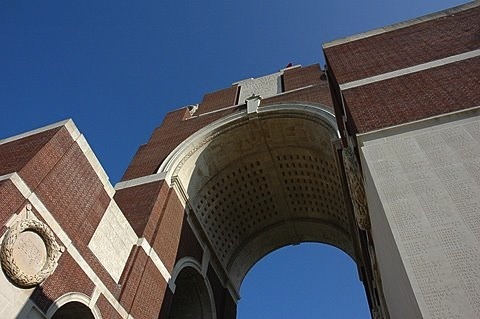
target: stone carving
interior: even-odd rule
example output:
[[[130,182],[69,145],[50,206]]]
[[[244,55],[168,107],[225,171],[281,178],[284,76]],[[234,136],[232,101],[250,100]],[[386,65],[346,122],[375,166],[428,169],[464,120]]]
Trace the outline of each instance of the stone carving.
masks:
[[[39,221],[31,219],[24,219],[16,222],[12,226],[7,232],[4,237],[0,251],[0,255],[1,265],[3,270],[9,278],[22,287],[30,287],[38,284],[44,281],[48,276],[52,274],[57,265],[57,262],[63,247],[59,246],[53,233],[47,225]],[[40,245],[45,247],[33,247],[28,245],[35,241],[30,240],[39,236],[43,242]],[[18,258],[23,254],[25,263],[19,262]],[[23,240],[19,240],[21,236],[25,236]],[[46,254],[41,252],[46,250]],[[43,259],[41,255],[46,255]]]
[[[362,177],[359,166],[354,151],[352,147],[348,147],[343,149],[343,160],[347,179],[348,187],[350,191],[355,217],[358,225],[360,229],[365,230],[370,229],[370,221],[368,213],[368,209],[364,187]]]
[[[199,104],[191,104],[193,105],[188,105],[187,108],[189,112],[190,116],[193,116],[196,111],[198,110]]]

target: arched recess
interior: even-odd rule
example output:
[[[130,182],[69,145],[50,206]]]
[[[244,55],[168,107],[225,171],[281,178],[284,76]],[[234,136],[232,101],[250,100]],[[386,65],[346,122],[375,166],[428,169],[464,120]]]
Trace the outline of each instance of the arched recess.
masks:
[[[101,314],[97,306],[90,306],[90,298],[84,294],[76,292],[71,292],[65,294],[60,297],[51,305],[47,311],[47,318],[50,319],[102,319]]]
[[[195,259],[188,257],[184,257],[178,261],[172,273],[171,281],[169,284],[174,294],[172,303],[168,319],[216,319],[214,299],[213,293],[208,279],[202,275],[201,266]]]
[[[238,293],[242,280],[252,265],[268,253],[281,247],[302,242],[319,242],[336,246],[357,260],[353,231],[355,224],[352,214],[347,211],[344,191],[345,187],[339,176],[335,142],[339,140],[335,118],[330,108],[325,106],[288,103],[261,107],[254,113],[239,112],[210,124],[186,140],[173,151],[160,167],[159,172],[165,174],[166,181],[176,188],[186,202],[187,211],[194,224],[203,235],[229,280],[229,285]]]

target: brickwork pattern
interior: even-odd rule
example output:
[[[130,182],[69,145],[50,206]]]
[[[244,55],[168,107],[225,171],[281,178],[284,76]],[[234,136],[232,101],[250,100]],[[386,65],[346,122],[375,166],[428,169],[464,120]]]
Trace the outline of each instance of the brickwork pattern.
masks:
[[[184,115],[186,111],[182,109],[167,114],[161,126],[156,129],[152,135],[147,145],[142,146],[137,152],[122,179],[123,181],[131,179],[156,173],[160,165],[163,161],[178,145],[195,132],[207,125],[219,119],[236,111],[237,109],[233,108],[217,112],[184,120]]]
[[[31,298],[42,311],[46,312],[52,303],[61,296],[68,292],[81,292],[88,296],[92,294],[94,287],[94,285],[70,255],[66,251],[59,260],[58,266],[56,270],[41,286],[37,286],[32,295]]]
[[[86,246],[94,232],[110,200],[101,182],[80,148],[73,140],[65,127],[61,127],[26,137],[3,145],[3,156],[13,157],[2,162],[2,168],[7,172],[11,170],[19,170],[19,175],[35,193],[67,234],[87,262],[112,292],[116,292],[117,287],[110,276]],[[1,185],[0,192],[4,193],[3,198],[8,199],[9,203],[2,206],[1,219],[3,220],[2,226],[8,218],[26,204],[22,196],[11,182],[7,181]],[[61,279],[55,284],[55,277],[49,277],[42,286],[47,288],[51,280],[55,286],[55,293],[61,294],[71,291],[68,281],[61,289]],[[62,267],[79,267],[67,262],[59,265],[55,273],[69,271]],[[18,165],[13,167],[11,163],[15,163],[18,158]],[[17,152],[21,153],[23,157],[19,158]],[[36,215],[42,220],[37,211]],[[5,227],[1,227],[3,233]]]
[[[185,215],[183,206],[173,190],[174,189],[170,189],[166,204],[163,208],[160,220],[157,224],[157,228],[155,231],[155,238],[152,246],[160,257],[167,269],[171,272],[175,264],[178,249],[182,234],[182,230],[185,220]]]
[[[290,69],[284,71],[283,79],[284,83],[284,91],[286,92],[297,89],[305,87],[311,85],[315,85],[321,83],[321,77],[323,74],[318,63],[310,66]]]
[[[163,299],[166,289],[168,289],[167,284],[158,270],[151,260],[149,258],[143,270],[141,280],[135,295],[136,296],[130,312],[134,318],[151,319],[158,319]]]
[[[96,228],[110,200],[96,174],[83,154],[79,146],[75,144],[59,162],[43,181],[36,191],[37,195],[47,207],[75,243],[88,243]]]
[[[237,107],[208,114],[204,113],[235,105],[238,86],[233,86],[226,89],[206,94],[196,113],[190,118],[186,109],[180,109],[167,114],[162,124],[154,131],[147,144],[140,147],[126,171],[122,179],[123,181],[155,173],[163,161],[180,143],[200,129],[209,124],[225,116],[237,112]],[[327,82],[321,79],[322,73],[318,64],[310,66],[286,71],[285,80],[290,90],[307,85],[318,84],[317,86],[261,100],[263,105],[273,104],[281,102],[304,102],[317,103],[328,106],[332,104]]]
[[[263,106],[281,103],[289,102],[293,102],[313,104],[320,104],[324,106],[331,106],[332,102],[328,86],[325,81],[325,83],[313,87],[309,87],[301,90],[290,92],[284,93],[284,94],[265,99],[261,101],[261,106]]]
[[[149,222],[151,220],[154,207],[159,197],[163,198],[165,201],[167,185],[162,181],[158,181],[124,189],[118,190],[114,196],[115,200],[121,209],[123,213],[136,233],[138,237],[144,237],[148,239],[151,239],[153,235],[155,224],[153,221]]]
[[[64,127],[28,137],[27,142],[19,140],[8,146],[17,146],[31,147],[36,153],[26,153],[24,162],[7,161],[3,168],[7,171],[20,169],[24,179],[47,208],[69,237],[84,259],[115,296],[120,296],[120,289],[88,248],[87,245],[111,200],[106,192],[102,183],[78,145],[74,142]],[[157,318],[166,286],[165,280],[151,260],[146,256],[142,249],[135,248],[128,263],[129,267],[121,279],[124,284],[121,301],[128,306],[142,318]],[[87,295],[91,295],[94,285],[67,251],[61,257],[56,271],[40,286],[35,289],[32,298],[44,312],[60,296],[68,292],[81,292]],[[138,203],[138,195],[143,193],[149,200],[146,208],[140,206],[136,209],[145,209],[147,218],[146,230],[151,240],[158,233],[158,243],[169,236],[164,234],[169,231],[167,227],[182,228],[184,215],[183,208],[177,198],[166,203],[168,186],[161,181],[153,192],[145,193],[143,188],[139,193],[131,193],[135,198],[126,198],[128,202]],[[3,224],[15,212],[25,205],[26,201],[12,182],[6,180],[0,182],[1,201],[9,201],[1,206]],[[160,251],[161,258],[168,260],[170,272],[177,258],[178,237],[177,242]],[[102,295],[100,298],[101,308],[108,308],[108,318],[116,313]],[[163,219],[164,224],[159,222],[165,210],[175,213]],[[144,306],[145,295],[151,296],[150,308]],[[21,163],[17,167],[7,163]],[[33,212],[43,221],[39,213]],[[192,240],[192,234],[185,236]],[[197,242],[191,247],[199,247]],[[145,292],[154,288],[155,292]],[[174,225],[177,221],[177,216],[179,220],[178,225]],[[5,226],[0,231],[5,232]],[[135,296],[139,297],[134,301]]]
[[[20,171],[40,150],[57,132],[61,128],[57,128],[26,137],[24,138],[0,145],[0,176],[6,174]]]
[[[6,230],[5,224],[8,220],[13,214],[18,212],[26,203],[26,202],[22,195],[11,181],[6,180],[1,182],[0,187],[0,237],[4,234]]]
[[[360,133],[391,126],[480,105],[480,57],[478,57],[411,74],[347,90],[343,92],[349,114],[355,125],[350,129]]]
[[[480,31],[480,6],[468,10],[437,19],[402,28],[392,31],[330,47],[324,50],[327,59],[331,70],[340,84],[404,68],[420,64],[480,48],[480,39],[478,35]]]
[[[130,265],[126,270],[122,276],[121,280],[123,284],[123,286],[118,299],[124,308],[129,312],[133,304],[135,297],[137,293],[137,289],[141,281],[144,269],[147,261],[149,257],[146,254],[143,249],[139,247],[135,247],[132,252],[131,257],[129,260]]]
[[[120,319],[122,318],[118,313],[115,308],[111,305],[105,297],[101,294],[98,299],[96,303],[97,308],[98,307],[103,318],[110,319]]]
[[[206,94],[200,104],[196,115],[202,114],[213,111],[223,108],[235,105],[239,88],[236,84],[234,86],[214,92]]]
[[[113,294],[117,293],[118,287],[111,277],[87,246],[105,211],[108,206],[110,199],[97,175],[86,158],[78,145],[74,143],[43,179],[40,185],[34,190],[36,194],[70,238],[75,246],[84,258]],[[55,153],[55,149],[45,153],[39,152],[39,156],[48,156],[48,154]],[[39,167],[40,172],[45,170]]]
[[[33,191],[42,181],[45,177],[54,167],[71,146],[74,142],[71,136],[65,127],[61,127],[60,129],[52,129],[57,132],[52,138],[39,149],[35,156],[31,158],[27,165],[26,165],[20,170],[19,174]]]
[[[203,249],[200,244],[195,234],[190,226],[186,220],[184,220],[181,235],[180,241],[178,245],[178,250],[176,256],[176,262],[182,258],[187,256],[191,256],[200,262],[202,261],[203,253]],[[158,240],[162,240],[159,237]]]

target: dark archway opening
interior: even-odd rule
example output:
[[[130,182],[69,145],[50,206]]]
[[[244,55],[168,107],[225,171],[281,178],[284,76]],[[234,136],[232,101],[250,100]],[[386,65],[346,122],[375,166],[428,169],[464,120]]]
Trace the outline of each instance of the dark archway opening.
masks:
[[[276,318],[353,318],[364,319],[371,318],[370,312],[364,288],[359,278],[356,263],[346,254],[339,249],[329,245],[313,243],[305,243],[300,245],[284,247],[269,254],[263,258],[250,269],[241,286],[241,298],[238,304],[237,319]]]
[[[204,278],[201,275],[197,270],[191,267],[186,267],[179,274],[175,281],[175,291],[169,316],[168,319],[213,319],[214,317],[212,309],[212,305]]]
[[[95,318],[92,312],[89,307],[82,303],[78,302],[69,302],[59,308],[55,313],[51,319],[93,319]]]

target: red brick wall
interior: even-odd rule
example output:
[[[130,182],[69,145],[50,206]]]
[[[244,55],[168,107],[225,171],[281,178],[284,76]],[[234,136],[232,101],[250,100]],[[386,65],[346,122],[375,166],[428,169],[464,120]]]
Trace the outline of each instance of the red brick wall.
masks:
[[[35,191],[36,194],[49,210],[62,227],[76,244],[83,244],[88,243],[94,232],[110,201],[110,199],[96,173],[93,169],[80,148],[77,144],[73,144],[72,146],[45,178]]]
[[[159,256],[168,270],[171,272],[175,264],[178,248],[182,235],[182,228],[184,227],[185,217],[184,209],[180,201],[173,190],[170,188],[167,201],[163,210],[154,235],[154,241],[152,246]]]
[[[355,124],[354,131],[360,133],[422,119],[429,117],[480,105],[480,57],[478,57],[415,73],[347,90],[343,92],[346,104]]]
[[[283,76],[284,88],[284,92],[292,90],[297,89],[311,85],[316,85],[322,82],[321,78],[323,74],[320,68],[320,64],[314,64],[306,67],[302,67],[285,70]]]
[[[145,253],[143,249],[139,247],[133,249],[135,250],[132,256],[133,261],[132,266],[124,276],[125,282],[119,298],[120,302],[126,309],[130,313],[136,318],[153,318],[157,319],[160,313],[165,293],[169,289],[165,280],[157,268]]]
[[[126,212],[127,219],[132,220],[135,225],[139,225],[136,230],[139,237],[145,237],[150,243],[170,273],[177,261],[184,256],[192,256],[198,260],[202,260],[203,251],[186,220],[184,209],[174,190],[168,187],[163,181],[159,181],[119,190],[115,197],[118,201],[119,206]],[[148,271],[146,267],[151,261],[146,255],[142,248],[136,247],[133,250],[121,279],[124,286],[120,295],[121,302],[127,309],[134,303],[143,303],[140,291],[144,284],[144,271]],[[161,275],[154,278],[149,278],[148,282],[161,286],[166,286],[165,280]],[[156,302],[162,304],[163,293],[156,296]],[[146,315],[139,305],[137,310],[141,315]],[[153,312],[147,315],[151,315],[158,310],[155,305]],[[136,220],[134,216],[139,216]]]
[[[24,138],[0,145],[0,175],[17,172],[32,190],[36,187],[64,154],[72,144],[73,140],[65,127],[60,127],[29,136]]]
[[[13,214],[18,212],[22,209],[26,202],[21,193],[17,189],[13,183],[9,180],[1,181],[0,188],[0,237],[4,234],[6,230],[5,224],[10,218]]]
[[[124,181],[155,173],[168,155],[182,142],[201,128],[225,116],[238,111],[238,109],[233,108],[209,114],[204,113],[234,105],[238,94],[238,86],[233,86],[226,89],[206,94],[193,118],[186,115],[188,110],[182,109],[168,113],[160,126],[156,128],[147,144],[140,147],[126,171],[122,179]],[[317,84],[317,86],[299,91],[288,93],[262,100],[262,105],[284,102],[294,102],[317,103],[328,106],[332,105],[327,82],[323,79],[319,64],[306,67],[287,70],[284,78],[285,86],[290,90],[308,85]]]
[[[340,84],[364,78],[423,63],[480,48],[480,40],[478,36],[480,29],[480,6],[466,11],[460,12],[441,18],[403,28],[328,48],[324,52],[330,63],[330,69],[335,75]]]
[[[182,258],[187,256],[191,256],[201,263],[203,256],[203,249],[200,244],[195,234],[189,224],[185,219],[184,219],[182,228],[180,241],[178,245],[178,250],[176,256],[176,262]],[[162,240],[159,237],[158,240]]]
[[[161,213],[161,209],[156,208],[158,201],[162,202],[166,200],[168,185],[163,181],[154,182],[118,190],[114,197],[115,200],[132,227],[136,233],[138,237],[144,237],[150,240],[153,238],[153,233],[155,228],[156,222],[153,218]]]
[[[74,142],[71,136],[65,127],[61,127],[60,129],[54,129],[56,133],[48,142],[44,144],[25,166],[20,170],[19,175],[21,176],[31,189],[35,189],[45,177],[48,172],[52,169],[70,148]]]
[[[185,218],[184,209],[175,192],[163,181],[159,181],[118,190],[114,197],[135,229],[138,236],[146,238],[159,256],[169,272],[172,272],[176,261],[183,256],[188,255],[201,260],[203,252]],[[146,290],[146,282],[166,289],[166,281],[158,272],[158,277],[155,273],[148,274],[149,278],[145,279],[144,271],[153,272],[146,268],[151,261],[146,255],[142,248],[135,247],[130,257],[121,279],[124,286],[120,295],[120,301],[128,309],[132,306],[132,312],[136,311],[140,316],[152,316],[156,311],[158,316],[162,302],[164,291],[160,294],[156,291],[155,303],[154,310],[142,309],[141,303],[150,307],[143,299],[141,290]]]
[[[110,290],[114,294],[118,293],[116,284],[89,249],[87,245],[104,213],[110,201],[102,183],[79,147],[73,140],[65,127],[60,127],[21,139],[0,146],[1,166],[5,173],[10,173],[16,171],[29,187],[39,198],[67,234],[86,261]],[[67,251],[62,254],[55,272],[34,290],[32,298],[44,312],[59,297],[68,292],[82,292],[88,296],[92,293],[94,285],[84,272],[73,259]],[[18,212],[27,202],[13,184],[9,181],[2,181],[0,185],[0,199],[2,203],[0,210],[1,233],[6,230],[3,225],[13,213]],[[45,222],[34,206],[34,214],[41,220]],[[57,239],[61,245],[66,245]]]
[[[138,318],[157,318],[161,307],[163,296],[167,288],[165,280],[156,267],[141,248],[134,247],[128,262],[128,266],[121,279],[119,287],[111,278],[87,246],[110,201],[102,183],[79,147],[71,138],[65,128],[60,128],[53,134],[38,135],[26,145],[40,145],[24,165],[19,166],[25,180],[70,238],[85,260],[114,295],[119,296],[120,302]],[[153,245],[170,272],[178,259],[187,255],[201,260],[203,252],[185,218],[184,209],[176,195],[164,182],[153,183],[121,190],[117,194],[117,198],[138,235],[144,235]],[[36,288],[32,298],[45,312],[55,299],[68,292],[81,292],[90,296],[94,288],[93,284],[67,251],[60,258],[58,268],[42,285]],[[10,181],[0,181],[1,202],[5,201],[0,210],[3,223],[15,212],[22,208],[26,202]],[[99,304],[107,317],[117,316],[104,297],[100,295]],[[199,127],[215,118],[207,115],[196,122]],[[15,145],[24,145],[20,139]],[[34,213],[41,218],[34,208]],[[7,170],[15,169],[7,166]]]
[[[40,286],[37,286],[32,295],[31,298],[42,311],[46,312],[52,303],[62,295],[68,292],[81,292],[88,296],[92,294],[94,287],[94,285],[70,255],[66,252],[64,252],[59,260],[58,266],[54,273]]]
[[[110,201],[110,199],[98,177],[78,145],[73,141],[65,127],[26,137],[27,142],[20,140],[13,142],[17,145],[41,146],[35,148],[36,154],[29,154],[29,160],[20,170],[19,174],[47,208],[85,259],[114,295],[117,289],[117,285],[92,253],[87,246]],[[20,199],[10,200],[11,207],[7,206],[2,207],[8,210],[19,207]],[[1,213],[0,219],[7,220],[15,210]],[[6,183],[2,186],[2,191],[16,193]],[[64,293],[69,291],[67,281]],[[49,277],[45,283],[49,283]],[[60,266],[57,270],[62,270]]]
[[[110,199],[97,175],[79,147],[75,142],[71,147],[46,176],[41,183],[35,190],[36,194],[70,238],[75,246],[101,279],[115,295],[117,288],[116,284],[87,246],[101,219],[109,203]]]
[[[131,308],[135,297],[137,293],[137,289],[142,279],[143,272],[148,258],[149,258],[141,247],[134,247],[131,255],[129,259],[130,266],[128,267],[127,271],[122,274],[122,280],[123,284],[122,289],[119,295],[119,300],[123,307],[129,312]]]
[[[115,308],[111,305],[105,297],[101,294],[98,299],[96,303],[97,308],[98,307],[103,318],[108,319],[120,319],[122,318],[118,313]]]
[[[236,109],[229,109],[189,119],[184,119],[185,110],[181,109],[167,114],[161,126],[155,129],[147,145],[142,146],[137,152],[122,179],[123,181],[131,179],[156,173],[160,165],[164,160],[178,145],[195,132],[207,125],[219,119],[236,111]]]
[[[331,106],[332,104],[331,98],[328,86],[326,82],[325,83],[315,86],[292,92],[288,92],[281,95],[275,96],[265,99],[261,100],[261,106],[263,106],[281,103],[288,102],[293,102],[313,104],[320,104],[326,106]]]
[[[147,261],[141,277],[139,286],[130,312],[134,318],[149,319],[157,319],[160,313],[162,302],[166,289],[169,289],[164,279],[152,261],[149,259]]]
[[[40,150],[61,128],[56,128],[51,130],[46,131],[4,144],[0,144],[0,175],[4,175],[10,173],[20,171]]]
[[[337,120],[342,118],[344,105],[347,120],[346,127],[349,134],[363,133],[464,109],[480,105],[480,61],[478,57],[423,70],[408,74],[340,91],[339,85],[349,82],[413,66],[477,49],[480,45],[478,34],[480,30],[480,6],[475,8],[375,35],[332,46],[324,50],[328,67],[328,74],[334,97]],[[340,131],[343,135],[343,123],[339,122]]]
[[[211,93],[206,94],[201,102],[197,111],[194,115],[198,115],[217,110],[223,108],[235,105],[238,93],[239,88],[236,84],[234,86]]]

